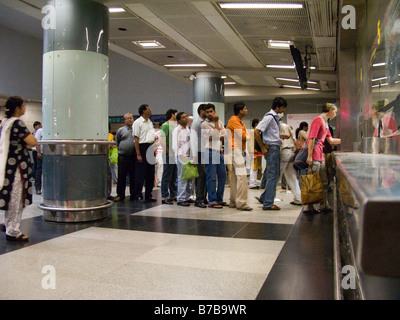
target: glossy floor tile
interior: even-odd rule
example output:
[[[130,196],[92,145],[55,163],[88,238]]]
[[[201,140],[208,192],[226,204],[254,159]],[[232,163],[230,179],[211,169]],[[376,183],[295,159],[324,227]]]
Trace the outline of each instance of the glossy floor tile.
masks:
[[[175,205],[162,205],[159,190],[152,192],[159,202],[146,204],[127,200],[113,205],[109,210],[109,216],[99,221],[73,224],[48,222],[43,220],[42,213],[36,206],[43,200],[40,196],[34,195],[34,205],[25,209],[20,229],[31,237],[29,243],[10,243],[0,234],[0,282],[0,299],[197,299],[256,299],[279,255],[301,211],[301,207],[289,205],[292,195],[285,192],[277,193],[282,210],[278,212],[265,212],[255,198],[261,194],[261,190],[249,190],[249,205],[255,209],[248,213],[225,207],[221,210],[210,208],[203,209],[192,206],[186,208]],[[56,278],[56,289],[44,289],[42,285],[46,274],[41,272],[46,265],[54,267]],[[229,187],[225,193],[225,201],[229,201]]]

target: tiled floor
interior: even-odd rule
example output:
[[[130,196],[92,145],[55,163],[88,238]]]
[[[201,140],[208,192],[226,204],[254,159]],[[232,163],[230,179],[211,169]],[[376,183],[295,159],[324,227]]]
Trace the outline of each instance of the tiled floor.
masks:
[[[255,209],[248,213],[229,208],[217,209],[160,205],[159,191],[155,189],[154,196],[158,197],[159,203],[149,204],[134,203],[128,200],[122,203],[117,203],[109,210],[110,218],[95,222],[80,224],[51,223],[43,220],[37,205],[41,200],[41,196],[35,196],[33,205],[25,209],[21,230],[30,236],[30,243],[23,244],[7,243],[0,234],[0,299],[190,299],[255,299],[263,285],[301,211],[301,207],[289,205],[293,195],[278,191],[276,196],[284,201],[278,202],[283,210],[279,212],[265,212],[253,197],[261,195],[261,191],[249,190],[249,204]],[[50,274],[42,273],[43,267],[54,266],[56,289],[44,289],[43,285]],[[225,199],[229,199],[229,187],[225,193]]]

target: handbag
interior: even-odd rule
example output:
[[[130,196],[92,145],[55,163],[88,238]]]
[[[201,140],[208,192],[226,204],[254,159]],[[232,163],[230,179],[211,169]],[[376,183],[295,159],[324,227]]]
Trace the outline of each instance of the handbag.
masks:
[[[113,148],[109,150],[110,165],[111,164],[117,164],[118,162],[118,150],[117,148]]]
[[[199,177],[199,174],[197,165],[193,165],[192,162],[192,160],[188,160],[182,167],[182,180],[187,180],[194,179]]]
[[[307,164],[308,152],[308,144],[304,144],[304,145],[298,152],[294,159],[293,164],[293,165],[296,170],[300,170],[307,169],[309,165]],[[314,150],[315,148],[315,147],[321,139],[316,139],[314,145]]]
[[[314,173],[309,170],[307,174],[301,175],[301,199],[302,205],[309,205],[323,202],[324,198],[323,190],[323,186],[320,175],[319,173],[315,172]]]

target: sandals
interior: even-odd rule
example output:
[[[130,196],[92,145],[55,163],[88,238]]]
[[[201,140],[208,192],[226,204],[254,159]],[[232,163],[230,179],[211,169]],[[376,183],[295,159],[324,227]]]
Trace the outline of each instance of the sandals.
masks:
[[[266,211],[277,211],[281,210],[281,208],[275,205],[274,205],[270,207],[263,207],[263,210]]]
[[[303,214],[313,215],[314,214],[320,214],[323,212],[320,210],[314,209],[312,210],[305,210],[304,209]]]
[[[223,206],[218,204],[214,204],[212,205],[208,205],[209,208],[213,208],[222,209],[223,207]]]
[[[29,237],[23,234],[20,235],[16,237],[11,236],[7,235],[6,236],[6,240],[12,241],[16,241],[25,242],[29,240]]]

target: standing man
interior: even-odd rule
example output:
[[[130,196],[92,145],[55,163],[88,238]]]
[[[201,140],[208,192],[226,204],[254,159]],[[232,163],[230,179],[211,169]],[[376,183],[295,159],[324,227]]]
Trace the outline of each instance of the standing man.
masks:
[[[117,191],[117,195],[114,199],[114,202],[119,202],[125,200],[125,193],[127,177],[129,174],[130,184],[130,195],[132,200],[134,193],[134,189],[135,161],[135,153],[133,133],[133,127],[134,119],[132,113],[126,113],[124,116],[125,122],[125,126],[118,129],[115,138],[117,144],[118,150],[118,174]]]
[[[205,204],[207,191],[206,186],[206,172],[204,158],[204,149],[205,143],[203,135],[201,133],[201,124],[205,121],[206,117],[206,104],[201,104],[197,110],[199,116],[193,123],[191,128],[191,132],[190,141],[193,158],[193,163],[197,164],[199,176],[195,181],[195,187],[196,197],[195,206],[201,208],[206,208],[207,206]]]
[[[257,141],[261,147],[263,153],[264,153],[267,164],[266,171],[267,169],[267,183],[265,189],[260,198],[260,201],[263,205],[263,210],[271,210],[276,211],[281,209],[273,203],[276,195],[276,188],[280,173],[280,151],[282,142],[280,135],[280,119],[279,114],[283,114],[286,110],[287,104],[286,100],[280,97],[273,99],[272,108],[263,118],[256,128],[255,135]]]
[[[242,120],[247,115],[248,111],[246,106],[243,102],[234,103],[234,115],[229,120],[227,126],[229,139],[228,140],[229,150],[231,150],[231,154],[232,164],[228,165],[230,180],[230,208],[236,208],[242,211],[251,211],[252,209],[247,204],[248,193],[247,172],[245,165],[246,147],[246,143],[250,136]]]
[[[226,136],[226,131],[223,124],[219,119],[219,117],[215,112],[215,106],[209,103],[206,107],[206,119],[202,124],[202,134],[204,134],[205,144],[205,151],[208,158],[206,164],[207,189],[208,195],[209,207],[221,209],[222,207],[228,205],[223,201],[223,197],[226,179],[226,169],[223,155],[222,154],[222,142]],[[217,183],[217,177],[218,179],[218,186]]]
[[[36,159],[34,156],[35,166],[35,170],[34,174],[35,182],[35,186],[36,194],[41,195],[42,193],[42,151],[43,147],[38,144],[35,148],[36,150]],[[36,127],[34,123],[34,126],[35,130],[36,130],[34,134],[35,137],[38,142],[42,140],[43,139],[42,126],[40,122],[36,122]]]
[[[183,112],[179,112],[176,117],[179,125],[174,131],[174,139],[177,139],[173,143],[175,147],[177,168],[178,174],[178,193],[177,204],[181,206],[190,206],[189,199],[191,195],[191,190],[192,180],[182,180],[183,170],[183,165],[189,160],[190,154],[190,130],[188,126],[188,116]]]
[[[143,184],[145,187],[145,193],[144,202],[156,202],[156,199],[152,198],[152,192],[154,184],[155,168],[154,147],[152,146],[155,141],[155,130],[152,122],[150,119],[152,112],[150,108],[147,104],[142,104],[138,110],[140,118],[135,121],[133,128],[133,133],[135,141],[135,147],[137,159],[136,171],[135,172],[136,176],[134,194],[133,200],[138,200],[142,194]]]
[[[172,133],[176,126],[176,120],[177,110],[173,109],[169,109],[166,113],[167,122],[164,123],[161,127],[160,133],[161,145],[163,149],[163,173],[162,177],[161,186],[162,203],[172,205],[172,201],[176,199],[177,193],[177,167],[174,153],[172,149]]]

